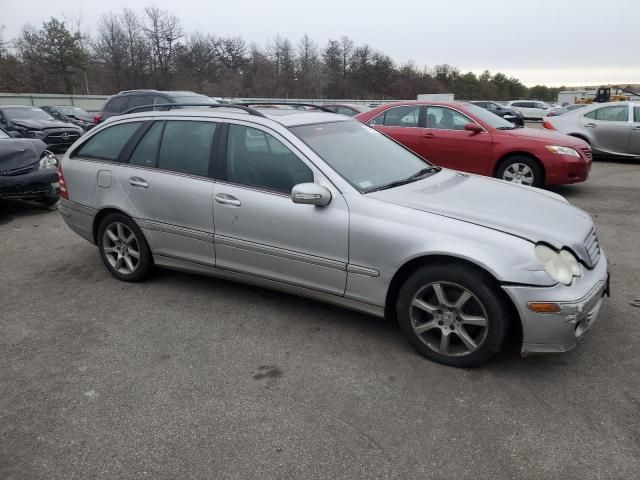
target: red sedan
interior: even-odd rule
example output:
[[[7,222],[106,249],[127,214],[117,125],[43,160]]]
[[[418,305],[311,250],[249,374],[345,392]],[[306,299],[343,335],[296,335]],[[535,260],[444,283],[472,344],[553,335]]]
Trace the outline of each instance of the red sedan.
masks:
[[[498,178],[527,185],[538,186],[578,183],[586,180],[591,167],[592,155],[589,145],[580,139],[547,131],[519,127],[480,107],[466,102],[404,102],[383,105],[355,116],[358,120],[371,126],[406,146],[434,164],[449,168]]]

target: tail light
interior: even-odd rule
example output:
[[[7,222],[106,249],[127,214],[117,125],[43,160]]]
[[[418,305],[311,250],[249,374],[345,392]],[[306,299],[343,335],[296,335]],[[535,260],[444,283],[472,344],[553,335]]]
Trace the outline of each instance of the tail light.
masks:
[[[556,130],[556,128],[548,121],[543,121],[543,125],[542,123],[543,128],[551,130]]]
[[[101,114],[95,114],[93,118],[93,123],[96,124],[100,123],[103,119],[103,115]]]
[[[57,171],[59,187],[60,195],[60,197],[64,199],[69,200],[69,195],[66,184],[63,174],[62,167],[62,163],[60,160],[58,163],[58,167]]]

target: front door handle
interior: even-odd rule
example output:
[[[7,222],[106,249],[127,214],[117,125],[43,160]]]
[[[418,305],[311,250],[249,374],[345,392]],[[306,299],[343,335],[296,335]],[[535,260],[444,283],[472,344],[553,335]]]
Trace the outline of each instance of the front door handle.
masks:
[[[241,206],[241,202],[235,197],[231,195],[222,193],[220,194],[216,194],[214,198],[217,203],[224,205],[239,206],[237,207]]]
[[[143,179],[139,177],[130,177],[129,179],[129,183],[131,186],[144,188],[148,188],[148,183]]]
[[[586,123],[584,126],[588,128],[596,128],[597,125],[594,123]]]
[[[424,138],[433,138],[436,136],[432,133],[425,133],[421,136]]]

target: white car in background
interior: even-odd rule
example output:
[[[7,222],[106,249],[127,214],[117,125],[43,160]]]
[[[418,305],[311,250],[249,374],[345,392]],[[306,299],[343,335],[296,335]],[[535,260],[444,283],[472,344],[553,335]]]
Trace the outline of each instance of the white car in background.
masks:
[[[507,106],[514,108],[521,112],[525,119],[541,120],[545,116],[552,110],[552,106],[546,102],[540,101],[517,100],[508,102]]]

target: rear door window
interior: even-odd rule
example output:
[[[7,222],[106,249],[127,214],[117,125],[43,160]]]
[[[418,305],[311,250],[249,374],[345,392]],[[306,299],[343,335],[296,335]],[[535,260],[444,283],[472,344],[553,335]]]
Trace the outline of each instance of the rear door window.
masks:
[[[420,106],[401,106],[387,109],[381,114],[374,118],[370,123],[370,125],[401,127],[418,127],[419,121]]]
[[[640,123],[640,107],[636,106],[634,108],[634,122],[636,123]]]
[[[142,124],[142,122],[129,122],[108,127],[95,134],[86,142],[77,149],[71,156],[76,157],[113,161],[117,161],[121,151]]]
[[[585,114],[585,117],[597,120],[603,121],[624,122],[628,121],[628,105],[621,105],[619,106],[609,106],[600,108],[591,112]]]
[[[127,107],[127,110],[132,108],[154,104],[152,95],[134,95],[130,97]],[[151,110],[151,108],[147,109],[141,109],[137,111],[144,111]]]
[[[126,110],[129,97],[123,96],[119,96],[121,97],[116,97],[111,99],[105,106],[103,111],[110,113],[119,113]]]
[[[210,161],[212,156],[214,136],[217,124],[213,122],[191,121],[167,121],[165,125],[159,152],[157,166],[162,169],[200,176],[208,176]]]

